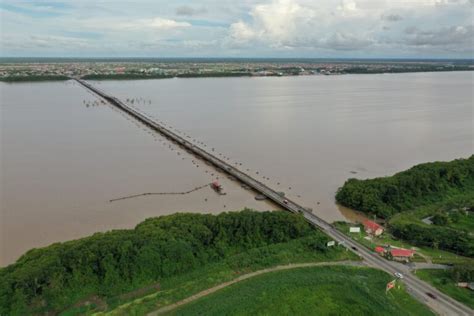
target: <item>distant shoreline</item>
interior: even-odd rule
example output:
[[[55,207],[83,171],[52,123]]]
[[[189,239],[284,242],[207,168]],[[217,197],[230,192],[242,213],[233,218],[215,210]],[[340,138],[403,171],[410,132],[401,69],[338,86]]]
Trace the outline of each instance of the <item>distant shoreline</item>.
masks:
[[[339,73],[323,74],[322,73],[314,74],[294,75],[290,74],[276,75],[278,74],[260,75],[249,73],[186,73],[174,75],[169,75],[123,74],[108,74],[86,75],[80,78],[87,80],[107,81],[122,80],[139,80],[162,79],[187,78],[218,78],[241,77],[254,77],[258,78],[263,77],[287,77],[310,76],[333,76],[342,75],[387,74],[421,73],[442,72],[455,72],[474,71],[474,68],[462,69],[419,70],[381,71],[352,70]],[[0,82],[12,83],[23,82],[36,82],[59,81],[66,81],[71,79],[71,77],[60,75],[46,75],[44,76],[37,75],[33,76],[18,76],[0,77]]]

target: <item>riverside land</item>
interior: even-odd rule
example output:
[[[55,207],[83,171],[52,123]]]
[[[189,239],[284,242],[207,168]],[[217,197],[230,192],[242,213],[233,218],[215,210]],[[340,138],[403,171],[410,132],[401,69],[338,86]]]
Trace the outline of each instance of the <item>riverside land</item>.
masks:
[[[474,60],[356,60],[352,59],[338,60],[316,59],[177,59],[61,59],[47,58],[37,59],[5,58],[0,60],[0,81],[26,81],[65,80],[71,77],[81,77],[87,79],[136,79],[159,78],[189,77],[266,76],[332,75],[348,74],[424,72],[443,71],[465,71],[474,70]]]

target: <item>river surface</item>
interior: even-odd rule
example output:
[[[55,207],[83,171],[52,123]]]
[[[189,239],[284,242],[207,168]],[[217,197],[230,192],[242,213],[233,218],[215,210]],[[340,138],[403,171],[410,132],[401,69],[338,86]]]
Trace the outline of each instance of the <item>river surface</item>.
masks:
[[[92,82],[98,87],[147,113],[222,158],[307,207],[326,220],[354,220],[358,215],[334,204],[334,192],[350,177],[364,178],[389,175],[421,162],[466,157],[474,153],[474,139],[473,72],[377,75],[311,76],[306,77],[181,79]],[[145,218],[182,211],[215,213],[225,210],[237,210],[246,207],[262,210],[275,209],[274,205],[254,199],[255,194],[242,188],[235,182],[110,106],[102,103],[93,95],[73,82],[59,83],[38,83],[0,84],[1,100],[0,265],[11,263],[28,249],[116,228],[130,228]],[[205,187],[189,194],[165,195],[150,195],[110,202],[114,199],[147,192],[185,192],[201,186]],[[219,195],[206,185],[218,176],[227,195]]]

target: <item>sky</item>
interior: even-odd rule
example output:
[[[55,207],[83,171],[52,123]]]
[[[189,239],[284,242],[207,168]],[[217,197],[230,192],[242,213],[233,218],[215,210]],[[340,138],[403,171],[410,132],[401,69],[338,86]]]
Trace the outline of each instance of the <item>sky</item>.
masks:
[[[261,0],[219,0],[176,0],[172,1],[150,0],[125,1],[121,0],[28,1],[14,0],[0,0],[0,57],[220,57],[343,58],[474,58],[474,0]]]

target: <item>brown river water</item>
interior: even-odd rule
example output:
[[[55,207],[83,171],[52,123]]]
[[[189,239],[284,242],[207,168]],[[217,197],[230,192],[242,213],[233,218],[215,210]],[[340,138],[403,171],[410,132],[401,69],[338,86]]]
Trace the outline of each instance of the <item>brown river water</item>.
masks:
[[[92,82],[98,87],[124,101],[134,99],[133,105],[207,149],[246,172],[305,206],[328,221],[357,219],[358,214],[334,204],[334,192],[350,177],[364,178],[389,175],[421,162],[466,157],[474,153],[474,137],[473,72],[378,75],[312,76],[305,77],[180,79]],[[165,139],[108,105],[101,104],[95,96],[73,82],[0,84],[1,99],[0,188],[0,266],[11,263],[28,249],[116,228],[129,228],[146,218],[182,211],[214,213],[236,210],[246,207],[262,210],[275,209],[275,205],[254,199],[254,194]],[[203,186],[190,194],[151,195],[109,202],[116,198],[149,192],[184,192]],[[206,185],[218,177],[227,195],[219,195]]]

